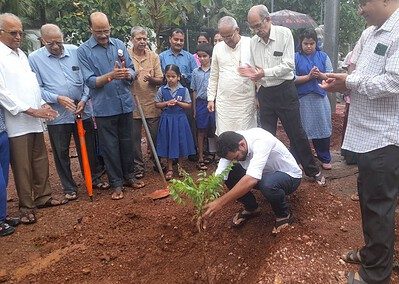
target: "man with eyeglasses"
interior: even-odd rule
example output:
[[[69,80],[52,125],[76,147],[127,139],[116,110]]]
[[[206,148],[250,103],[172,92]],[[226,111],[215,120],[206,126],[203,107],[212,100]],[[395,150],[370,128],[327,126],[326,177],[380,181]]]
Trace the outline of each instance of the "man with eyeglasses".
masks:
[[[260,85],[258,92],[260,119],[261,127],[275,135],[277,130],[277,121],[280,120],[288,137],[299,162],[302,166],[306,175],[314,178],[317,183],[321,186],[325,186],[325,178],[322,174],[313,157],[307,136],[301,124],[298,95],[294,82],[294,41],[291,31],[287,28],[273,25],[267,7],[263,5],[256,5],[249,10],[247,19],[250,28],[255,34],[251,40],[251,59],[254,66],[245,66],[240,69],[240,74],[245,77],[249,78]]]
[[[238,72],[238,67],[250,63],[249,38],[240,35],[239,28],[235,19],[230,16],[225,16],[220,19],[218,23],[218,30],[224,41],[214,46],[209,82],[207,91],[208,97],[208,111],[215,112],[216,126],[216,136],[226,131],[244,130],[256,127],[256,111],[255,84],[249,79],[241,76]]]
[[[136,26],[131,29],[131,41],[133,46],[128,51],[134,64],[137,73],[137,77],[132,86],[132,91],[138,98],[141,104],[150,133],[153,141],[156,143],[156,137],[158,129],[160,114],[160,109],[156,108],[154,103],[154,99],[157,92],[157,86],[161,85],[163,80],[163,75],[160,63],[159,56],[148,48],[148,37],[147,32],[142,26]],[[135,171],[135,178],[144,178],[145,166],[141,149],[141,137],[142,121],[138,110],[133,111],[133,139]]]
[[[133,128],[133,115],[134,105],[131,93],[131,85],[136,75],[133,64],[122,40],[110,37],[111,29],[107,16],[101,12],[93,12],[89,18],[91,37],[78,48],[78,56],[82,70],[85,83],[90,89],[90,97],[93,103],[93,110],[98,128],[99,141],[101,154],[104,158],[105,166],[113,192],[111,198],[117,200],[124,197],[123,190],[124,185],[136,189],[145,186],[144,182],[136,180],[134,176],[132,126]]]
[[[347,127],[342,148],[359,154],[358,159],[358,189],[363,232],[365,245],[361,248],[350,251],[341,257],[344,261],[361,265],[358,273],[348,273],[348,283],[390,283],[392,270],[395,239],[395,219],[399,189],[399,59],[399,0],[362,0],[359,6],[359,14],[363,16],[370,27],[361,35],[362,48],[356,60],[356,69],[350,74],[327,74],[328,79],[322,82],[321,87],[331,92],[350,92],[351,102]]]
[[[89,98],[88,89],[84,84],[77,56],[77,46],[64,43],[63,35],[59,27],[53,24],[46,24],[41,27],[41,40],[44,46],[30,54],[28,59],[32,69],[36,74],[41,90],[42,98],[58,112],[59,116],[55,119],[47,123],[48,131],[56,167],[64,192],[66,199],[71,200],[77,199],[77,185],[73,179],[70,164],[69,150],[71,138],[73,135],[82,171],[81,152],[77,129],[75,122],[75,117],[78,113],[82,115],[87,149],[91,167],[93,185],[96,189],[101,186],[106,187],[110,187],[100,181],[100,173],[96,173],[94,129],[91,104],[85,104]]]
[[[10,157],[16,188],[18,194],[21,217],[21,222],[25,224],[31,224],[36,222],[35,209],[40,208],[65,204],[67,200],[57,200],[51,197],[51,190],[48,179],[49,175],[48,157],[44,140],[42,120],[39,118],[53,120],[58,114],[41,99],[40,88],[35,75],[31,70],[27,57],[20,49],[22,30],[22,23],[18,17],[10,13],[0,14],[0,103],[5,109],[5,119],[10,145]]]

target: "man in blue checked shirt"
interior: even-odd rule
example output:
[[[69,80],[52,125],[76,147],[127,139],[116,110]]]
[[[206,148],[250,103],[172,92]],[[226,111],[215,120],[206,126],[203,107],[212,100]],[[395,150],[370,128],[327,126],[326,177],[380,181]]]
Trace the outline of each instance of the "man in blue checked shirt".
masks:
[[[116,200],[123,198],[123,185],[135,188],[144,187],[144,183],[134,178],[132,126],[133,122],[132,114],[134,107],[130,86],[136,75],[132,61],[123,42],[118,39],[110,37],[111,29],[107,16],[100,12],[93,12],[89,18],[91,37],[78,48],[78,56],[82,70],[85,83],[90,88],[90,97],[93,103],[93,110],[98,128],[100,150],[105,162],[105,166],[113,192],[112,199]]]
[[[83,118],[83,123],[86,133],[86,143],[92,172],[93,182],[93,187],[109,188],[109,184],[100,182],[100,173],[95,172],[96,168],[94,130],[91,105],[86,103],[89,98],[88,88],[84,86],[83,77],[79,66],[79,62],[77,56],[77,46],[63,43],[63,35],[59,27],[53,24],[46,24],[41,27],[41,40],[44,46],[29,55],[29,62],[33,71],[35,72],[41,89],[42,98],[58,112],[59,116],[52,121],[48,121],[48,130],[57,172],[61,181],[66,199],[71,200],[77,199],[77,185],[73,179],[70,167],[69,149],[71,137],[73,135],[77,150],[80,164],[82,168],[80,147],[75,120],[75,115],[81,113]]]

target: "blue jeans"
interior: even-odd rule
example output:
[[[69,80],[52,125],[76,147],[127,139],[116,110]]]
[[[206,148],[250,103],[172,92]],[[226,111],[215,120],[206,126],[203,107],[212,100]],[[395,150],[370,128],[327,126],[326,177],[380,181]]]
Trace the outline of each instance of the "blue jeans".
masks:
[[[10,160],[9,149],[9,144],[7,132],[5,131],[0,133],[0,221],[4,221],[6,217],[7,213],[6,211],[7,207],[7,186],[8,182],[9,164]]]
[[[294,178],[283,172],[277,171],[272,173],[264,173],[261,179],[254,188],[260,190],[262,194],[270,204],[275,214],[276,218],[281,218],[289,216],[289,208],[285,197],[296,190],[300,184],[302,178]],[[226,184],[229,190],[233,188],[236,183],[245,175],[246,171],[240,164],[236,164],[229,174]],[[254,210],[259,206],[252,192],[249,192],[245,195],[237,200],[244,205],[245,209],[250,211]]]

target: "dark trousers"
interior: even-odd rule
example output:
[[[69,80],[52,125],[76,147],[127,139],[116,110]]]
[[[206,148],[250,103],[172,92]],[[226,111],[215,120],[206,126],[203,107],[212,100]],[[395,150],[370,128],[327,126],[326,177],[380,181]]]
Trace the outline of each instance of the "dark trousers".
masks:
[[[312,139],[312,142],[318,158],[322,163],[329,163],[331,162],[330,143],[330,137],[325,138],[317,139]]]
[[[7,215],[7,189],[9,170],[10,157],[9,152],[9,143],[7,133],[8,132],[4,131],[0,133],[0,222],[4,221]]]
[[[397,203],[397,198],[399,187],[399,147],[391,145],[370,152],[359,154],[358,166],[359,170],[358,183],[358,188],[365,246],[360,251],[362,262],[361,268],[359,272],[361,276],[366,282],[371,284],[378,283],[389,283],[392,268],[394,248],[395,232],[395,210]]]
[[[299,108],[299,102],[296,88],[293,81],[286,81],[280,85],[266,88],[262,86],[261,87],[258,92],[258,98],[260,110],[260,119],[261,127],[273,134],[276,135],[277,127],[277,121],[279,118],[290,141],[290,147],[294,149],[303,168],[306,175],[312,177],[319,173],[319,169],[314,160],[306,133],[305,132],[302,127]]]
[[[144,172],[145,168],[142,151],[141,146],[141,132],[143,124],[141,119],[133,119],[133,142],[134,164],[134,168],[135,172]],[[153,118],[145,118],[150,132],[150,135],[155,146],[156,140],[156,136],[158,131],[159,121],[159,117]],[[149,146],[151,142],[147,141],[147,145]]]
[[[75,123],[48,125],[48,131],[56,168],[58,174],[65,193],[77,192],[77,186],[73,178],[70,166],[69,150],[71,138],[73,136],[76,147],[81,170],[83,176],[83,169],[81,157],[81,151],[77,128]],[[92,176],[93,184],[99,183],[100,173],[97,173],[94,131],[93,120],[90,118],[82,121],[85,131],[85,138],[90,167]]]
[[[260,190],[262,194],[270,204],[277,218],[287,217],[289,214],[289,208],[287,203],[286,196],[290,194],[296,190],[300,184],[302,178],[294,178],[283,172],[278,171],[271,173],[264,173],[261,179],[254,188]],[[246,170],[239,164],[235,164],[229,174],[226,185],[230,191],[246,173]],[[242,197],[237,200],[244,205],[245,209],[250,211],[254,210],[259,206],[252,192],[248,192]]]
[[[132,112],[128,113],[105,117],[96,117],[96,121],[98,129],[100,152],[103,158],[111,187],[114,188],[123,186],[123,181],[134,178],[133,172],[134,168],[133,163],[133,138],[132,140],[133,133],[133,121]]]

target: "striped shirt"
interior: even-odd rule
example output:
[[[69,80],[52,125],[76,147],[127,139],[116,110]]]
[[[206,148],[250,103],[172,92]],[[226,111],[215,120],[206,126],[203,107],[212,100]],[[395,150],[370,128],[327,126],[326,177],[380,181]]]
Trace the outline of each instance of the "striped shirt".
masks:
[[[395,145],[399,146],[399,9],[397,9],[380,28],[373,27],[371,32],[362,34],[361,40],[364,44],[357,61],[355,71],[346,78],[346,87],[351,90],[351,108],[349,113],[348,124],[342,148],[359,153],[364,153],[390,145]]]

